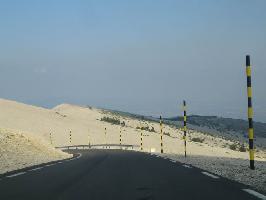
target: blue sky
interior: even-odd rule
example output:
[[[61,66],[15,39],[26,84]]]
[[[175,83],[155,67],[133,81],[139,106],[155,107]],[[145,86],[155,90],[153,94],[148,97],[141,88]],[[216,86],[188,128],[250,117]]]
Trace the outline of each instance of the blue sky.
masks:
[[[247,102],[246,97],[245,55],[250,53],[253,66],[253,83],[255,119],[266,122],[266,94],[265,90],[266,62],[266,0],[225,0],[221,1],[201,0],[182,1],[166,0],[144,0],[124,1],[120,0],[54,1],[49,0],[38,1],[0,0],[0,97],[46,107],[52,107],[63,102],[79,104],[87,104],[95,106],[116,109],[154,116],[160,115],[169,116],[181,114],[181,104],[183,99],[187,100],[190,114],[214,115],[245,119]]]

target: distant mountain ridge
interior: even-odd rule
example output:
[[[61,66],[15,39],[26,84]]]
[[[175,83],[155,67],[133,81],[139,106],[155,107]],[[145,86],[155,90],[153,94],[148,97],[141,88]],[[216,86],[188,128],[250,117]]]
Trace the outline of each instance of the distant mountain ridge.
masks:
[[[212,132],[211,130],[216,130],[216,131],[221,133],[225,133],[225,135],[230,132],[237,133],[243,137],[247,137],[248,123],[246,120],[240,119],[227,118],[215,116],[188,115],[190,116],[187,116],[187,120],[188,126],[191,125],[189,128],[195,129],[199,131],[201,131],[206,130],[203,128],[207,128],[210,129],[209,131],[205,131],[210,133]],[[154,117],[150,116],[146,116],[142,115],[134,114],[127,112],[108,109],[105,109],[115,114],[123,116],[126,116],[139,119],[140,120],[147,120],[157,122],[159,121],[159,118]],[[266,138],[266,123],[260,122],[254,122],[255,139],[257,137],[259,137]],[[177,117],[163,118],[165,124],[173,125],[179,128],[182,128],[183,124],[183,116],[175,116]]]
[[[193,115],[189,115],[191,116],[187,116],[187,122],[192,125],[203,127],[207,127],[211,129],[214,129],[220,132],[225,132],[232,131],[240,133],[246,136],[248,127],[248,122],[245,120],[240,119],[226,118],[214,116],[207,116]],[[254,126],[255,136],[263,137],[266,138],[266,123],[258,122],[254,122]],[[171,121],[179,121],[179,122],[183,121],[183,117],[181,116],[177,116],[179,117],[166,118],[166,120]]]

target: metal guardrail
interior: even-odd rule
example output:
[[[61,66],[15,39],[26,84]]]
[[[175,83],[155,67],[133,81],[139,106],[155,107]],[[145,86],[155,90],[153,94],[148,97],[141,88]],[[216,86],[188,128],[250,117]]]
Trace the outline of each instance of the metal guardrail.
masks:
[[[112,144],[94,144],[92,145],[72,145],[66,146],[54,147],[57,149],[73,149],[77,148],[76,149],[80,148],[83,149],[87,148],[91,149],[89,148],[100,147],[110,147],[108,148],[112,147],[125,148],[131,148],[133,151],[134,147],[140,147],[137,145],[128,145]]]

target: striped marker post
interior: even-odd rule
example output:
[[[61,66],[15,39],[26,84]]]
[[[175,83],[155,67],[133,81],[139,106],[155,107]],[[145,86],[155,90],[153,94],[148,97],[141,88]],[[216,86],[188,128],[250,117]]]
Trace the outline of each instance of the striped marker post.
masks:
[[[141,135],[140,133],[141,138],[140,136],[141,141],[140,142],[141,151],[143,151],[143,138],[142,125],[140,131]]]
[[[90,137],[89,132],[89,128],[88,131],[88,142],[89,148],[91,148]]]
[[[120,149],[122,149],[122,127],[120,127],[120,134],[119,139]]]
[[[186,141],[187,129],[186,122],[187,118],[186,113],[186,102],[184,99],[183,104],[184,117],[183,115],[184,119],[183,117],[184,125],[183,129],[184,133],[183,137],[184,141],[184,148],[185,158],[187,156],[187,152],[186,148],[187,144]]]
[[[162,118],[160,115],[160,129],[161,137],[160,135],[161,147],[161,153],[165,152],[163,150],[163,127],[162,122]]]
[[[250,57],[248,54],[246,57],[246,67],[247,83],[247,87],[248,105],[248,120],[249,126],[248,130],[249,144],[250,165],[250,169],[254,170],[255,169],[254,162],[254,137],[253,120],[253,116],[252,99],[252,95],[251,78],[251,72]]]
[[[69,135],[69,139],[70,145],[71,147],[72,141],[72,132],[70,131]]]
[[[52,137],[52,133],[50,131],[50,142],[52,146],[53,144]]]
[[[106,150],[107,148],[107,128],[105,128],[105,138]]]

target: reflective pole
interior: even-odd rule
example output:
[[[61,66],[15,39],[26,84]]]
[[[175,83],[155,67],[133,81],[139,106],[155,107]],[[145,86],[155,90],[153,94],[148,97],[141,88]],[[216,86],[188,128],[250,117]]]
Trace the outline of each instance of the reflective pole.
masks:
[[[52,146],[53,144],[52,137],[52,133],[50,131],[50,142]]]
[[[183,137],[184,141],[184,148],[185,158],[187,155],[187,146],[186,148],[187,144],[186,141],[187,129],[187,125],[186,120],[187,122],[186,107],[186,102],[184,99],[183,103],[184,117],[183,115],[184,119],[183,117],[184,125],[183,129],[184,133]]]
[[[120,143],[119,142],[120,146],[120,149],[122,149],[122,127],[120,127],[120,132],[119,141]]]
[[[162,122],[162,118],[160,115],[160,129],[161,137],[160,135],[161,147],[161,153],[165,152],[163,150],[163,127]]]
[[[105,138],[106,150],[107,148],[107,128],[105,126]]]
[[[248,122],[249,126],[248,131],[249,143],[249,147],[250,165],[250,169],[254,170],[255,169],[254,162],[254,137],[253,120],[253,116],[252,99],[252,95],[251,78],[251,72],[250,57],[248,54],[246,57],[246,69],[247,83],[247,87],[248,105]]]
[[[72,135],[71,130],[69,134],[69,137],[70,147],[72,143]]]
[[[140,143],[141,151],[143,151],[143,136],[142,127],[141,125],[140,134]]]
[[[89,148],[91,148],[91,144],[90,140],[89,129],[88,130],[88,142]]]

